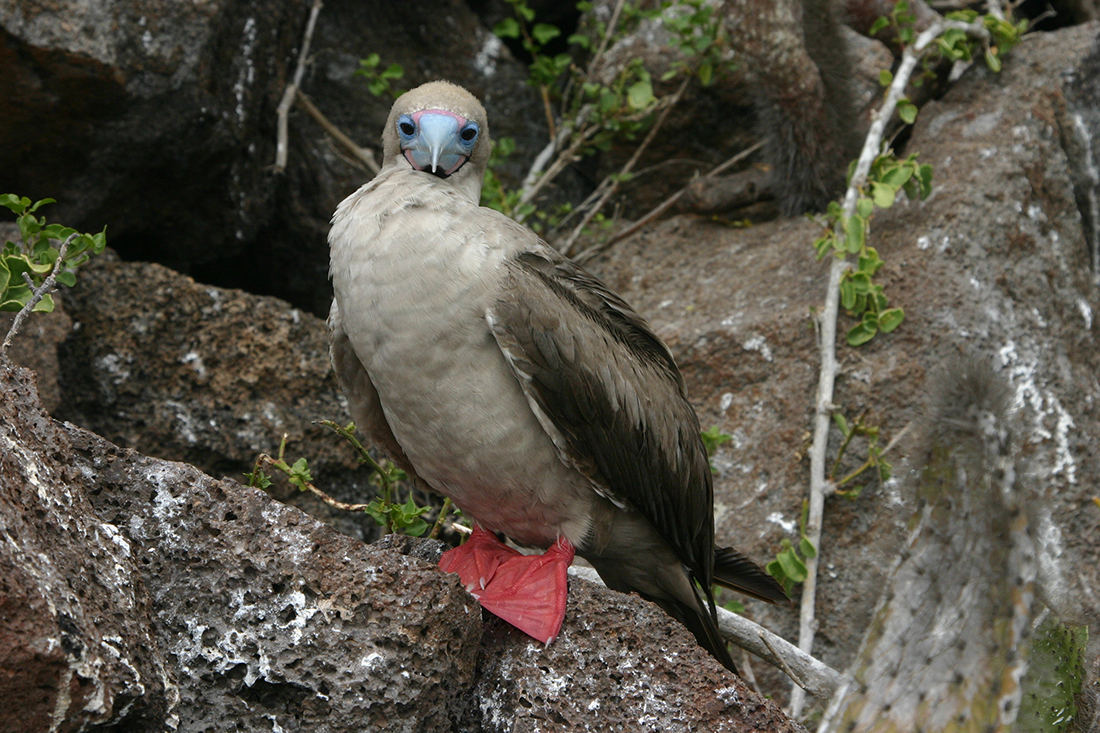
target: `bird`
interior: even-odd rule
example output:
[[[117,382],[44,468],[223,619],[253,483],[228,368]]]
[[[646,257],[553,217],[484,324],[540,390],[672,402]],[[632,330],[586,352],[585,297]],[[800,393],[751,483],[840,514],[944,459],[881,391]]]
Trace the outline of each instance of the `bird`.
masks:
[[[718,630],[712,582],[770,602],[788,602],[782,587],[743,553],[714,545],[712,474],[697,418],[672,354],[642,317],[608,286],[541,240],[532,230],[478,203],[492,145],[486,111],[475,95],[448,81],[433,81],[405,93],[395,100],[382,135],[383,163],[380,173],[337,205],[329,236],[333,301],[328,320],[331,362],[357,428],[414,480],[451,499],[475,525],[469,540],[444,554],[440,567],[455,573],[486,609],[547,644],[559,634],[566,610],[567,569],[576,554],[586,559],[610,588],[648,598],[681,622],[727,669],[736,670]],[[500,539],[526,549],[545,550],[542,554],[523,554]]]

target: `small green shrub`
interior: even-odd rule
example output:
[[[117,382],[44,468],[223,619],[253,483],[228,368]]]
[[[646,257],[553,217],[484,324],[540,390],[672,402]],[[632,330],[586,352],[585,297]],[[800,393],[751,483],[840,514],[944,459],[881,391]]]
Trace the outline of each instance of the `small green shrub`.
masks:
[[[71,286],[75,283],[75,269],[87,261],[91,253],[100,254],[106,246],[105,229],[97,234],[84,234],[58,224],[47,224],[46,219],[35,216],[35,212],[45,204],[55,203],[55,199],[43,199],[33,203],[28,198],[10,194],[1,194],[0,203],[16,215],[21,237],[21,242],[6,241],[0,253],[0,311],[19,312],[35,298],[35,289],[40,288],[50,275],[54,274],[56,282]],[[46,291],[31,310],[38,312],[52,312],[54,308],[53,297]],[[61,249],[65,249],[64,260],[58,263]]]

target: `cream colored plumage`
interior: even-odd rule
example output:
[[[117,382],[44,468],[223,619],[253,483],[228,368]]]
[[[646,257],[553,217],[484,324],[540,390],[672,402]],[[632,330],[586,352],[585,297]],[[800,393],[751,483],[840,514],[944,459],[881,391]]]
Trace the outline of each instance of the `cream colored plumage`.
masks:
[[[714,624],[710,584],[715,575],[760,598],[782,598],[773,581],[737,553],[714,554],[710,473],[695,417],[670,354],[640,317],[609,289],[542,242],[532,231],[477,203],[491,145],[485,111],[464,89],[438,81],[407,93],[396,101],[383,135],[384,165],[378,176],[339,204],[329,238],[334,298],[330,319],[333,364],[358,427],[396,462],[438,492],[448,495],[474,521],[523,545],[546,548],[563,537],[594,565],[611,588],[642,593],[682,620],[723,663],[733,668]]]

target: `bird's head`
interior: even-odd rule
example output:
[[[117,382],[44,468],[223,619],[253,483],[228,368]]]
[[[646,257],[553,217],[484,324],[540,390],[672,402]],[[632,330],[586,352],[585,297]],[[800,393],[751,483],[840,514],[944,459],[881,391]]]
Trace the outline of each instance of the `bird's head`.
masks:
[[[448,180],[474,201],[478,201],[491,147],[486,113],[480,102],[463,88],[444,80],[425,84],[404,94],[396,100],[383,133],[384,167],[405,166]]]

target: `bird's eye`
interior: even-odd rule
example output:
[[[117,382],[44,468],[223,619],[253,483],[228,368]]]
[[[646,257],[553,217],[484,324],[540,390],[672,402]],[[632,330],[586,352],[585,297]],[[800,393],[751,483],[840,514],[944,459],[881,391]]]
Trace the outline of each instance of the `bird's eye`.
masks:
[[[408,136],[412,136],[415,132],[415,126],[412,122],[407,120],[402,120],[398,125],[399,130],[403,135]]]
[[[460,137],[464,142],[471,143],[478,137],[479,129],[476,123],[471,122],[460,132]]]

